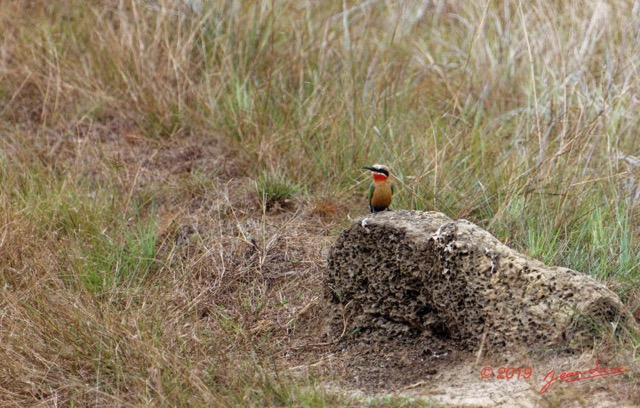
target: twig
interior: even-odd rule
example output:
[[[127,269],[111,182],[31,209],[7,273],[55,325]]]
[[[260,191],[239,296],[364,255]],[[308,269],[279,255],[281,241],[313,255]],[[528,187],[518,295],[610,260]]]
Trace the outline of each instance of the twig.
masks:
[[[403,387],[395,391],[396,393],[419,387],[426,384],[425,381],[420,381],[414,384]]]
[[[346,305],[342,307],[343,329],[342,332],[338,338],[328,342],[318,343],[306,344],[298,348],[313,347],[322,347],[332,345],[338,343],[344,336],[346,332],[347,328],[347,324],[345,311],[347,307],[351,304],[352,300],[346,304]]]
[[[477,366],[481,358],[486,339],[488,332],[486,323],[485,325],[484,332],[482,338],[479,349],[477,355],[475,363]]]
[[[287,323],[286,326],[288,326],[296,319],[308,311],[308,310],[318,299],[317,295],[316,297],[302,308],[301,310],[297,312],[295,316],[290,319]]]

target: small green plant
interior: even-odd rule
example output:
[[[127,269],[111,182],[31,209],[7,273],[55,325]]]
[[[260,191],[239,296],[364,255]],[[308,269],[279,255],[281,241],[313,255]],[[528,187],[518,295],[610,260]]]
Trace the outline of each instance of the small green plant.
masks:
[[[157,265],[156,254],[157,226],[150,220],[147,225],[139,224],[131,230],[125,230],[121,239],[117,241],[103,233],[93,237],[92,243],[87,250],[85,256],[86,262],[85,266],[84,279],[85,284],[90,291],[101,293],[122,285],[127,286],[139,284]]]
[[[290,179],[287,175],[280,171],[263,171],[256,180],[256,189],[261,206],[265,211],[269,211],[275,207],[288,208],[292,206],[294,197],[302,191],[301,186]]]

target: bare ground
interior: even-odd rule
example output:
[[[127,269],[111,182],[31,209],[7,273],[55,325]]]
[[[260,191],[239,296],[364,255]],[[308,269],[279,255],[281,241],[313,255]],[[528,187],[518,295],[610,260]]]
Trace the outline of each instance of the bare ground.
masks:
[[[631,407],[640,405],[640,387],[637,383],[638,367],[628,353],[602,347],[578,354],[558,351],[530,350],[517,352],[506,350],[502,353],[487,356],[466,350],[445,339],[424,338],[371,340],[367,334],[351,336],[340,331],[340,318],[336,317],[332,325],[334,340],[314,344],[313,339],[323,338],[320,328],[326,328],[313,317],[309,323],[307,336],[293,354],[287,354],[288,368],[299,375],[315,374],[325,378],[330,389],[351,393],[364,401],[387,396],[401,396],[411,399],[428,401],[437,405],[463,407],[517,407],[594,406],[627,406]],[[542,392],[551,377],[545,378],[552,369],[558,377],[563,372],[585,371],[597,367],[620,367],[630,371],[622,374],[569,383],[555,381]],[[315,316],[331,315],[331,311],[323,310],[311,314]],[[338,311],[335,316],[343,316],[342,311]],[[319,332],[313,333],[313,326]],[[348,318],[348,311],[343,314]]]

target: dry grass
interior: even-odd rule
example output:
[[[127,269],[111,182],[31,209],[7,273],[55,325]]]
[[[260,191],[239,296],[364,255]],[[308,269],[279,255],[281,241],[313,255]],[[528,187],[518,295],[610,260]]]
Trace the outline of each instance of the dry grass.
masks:
[[[536,2],[390,1],[346,2],[276,1],[241,2],[211,1],[197,14],[181,2],[129,0],[102,2],[32,0],[0,3],[0,249],[0,398],[2,405],[328,405],[357,403],[319,388],[313,377],[294,379],[274,365],[296,335],[310,329],[298,321],[321,296],[325,251],[350,215],[364,213],[365,164],[388,162],[402,187],[394,207],[437,210],[481,224],[510,245],[544,261],[584,271],[609,284],[638,316],[640,162],[637,130],[640,116],[638,42],[639,16],[630,1]]]

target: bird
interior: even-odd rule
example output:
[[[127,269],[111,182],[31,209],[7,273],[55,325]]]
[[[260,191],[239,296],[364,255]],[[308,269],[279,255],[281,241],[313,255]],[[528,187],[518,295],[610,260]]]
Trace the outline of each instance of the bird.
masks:
[[[363,169],[370,170],[373,178],[373,181],[370,186],[368,196],[371,213],[374,213],[386,210],[389,210],[389,206],[392,201],[394,190],[394,184],[391,182],[389,170],[387,166],[379,164],[374,164],[376,165],[363,167]]]

